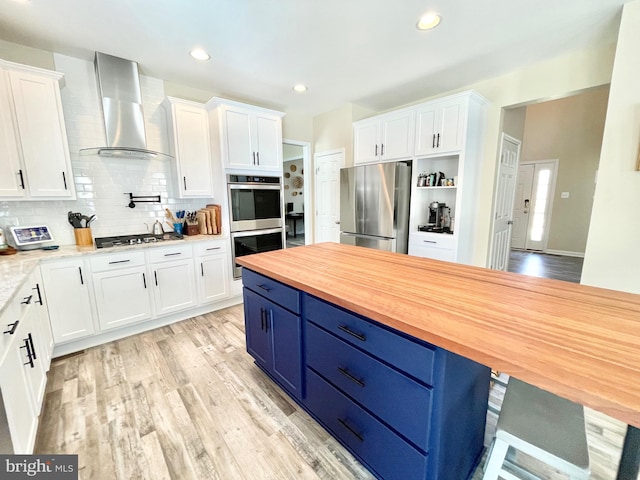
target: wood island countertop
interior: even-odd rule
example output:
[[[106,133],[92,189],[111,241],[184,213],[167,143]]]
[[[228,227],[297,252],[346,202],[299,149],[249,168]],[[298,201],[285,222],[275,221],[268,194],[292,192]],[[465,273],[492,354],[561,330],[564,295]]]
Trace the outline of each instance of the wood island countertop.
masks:
[[[236,261],[243,266],[403,332],[496,369],[640,428],[640,295],[557,281],[333,243],[324,243],[240,257]]]

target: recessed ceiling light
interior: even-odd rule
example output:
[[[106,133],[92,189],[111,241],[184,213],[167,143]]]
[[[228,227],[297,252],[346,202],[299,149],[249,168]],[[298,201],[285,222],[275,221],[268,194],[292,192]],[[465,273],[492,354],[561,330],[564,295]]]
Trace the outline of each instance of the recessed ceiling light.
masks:
[[[420,18],[417,24],[417,28],[420,30],[427,30],[435,28],[439,24],[441,20],[440,16],[434,13],[429,13]]]
[[[206,61],[210,59],[211,58],[209,54],[204,50],[201,48],[196,48],[190,51],[190,55],[195,59],[202,61]]]
[[[307,92],[308,88],[306,85],[300,84],[298,84],[293,87],[293,90],[299,93]]]

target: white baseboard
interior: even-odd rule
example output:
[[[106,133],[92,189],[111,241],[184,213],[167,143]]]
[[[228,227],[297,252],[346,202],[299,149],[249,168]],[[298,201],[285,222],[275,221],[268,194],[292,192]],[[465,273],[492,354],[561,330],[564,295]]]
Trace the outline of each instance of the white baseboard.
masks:
[[[554,255],[564,256],[577,257],[584,258],[585,254],[584,252],[565,251],[561,250],[552,250],[548,249],[544,251],[544,253]]]

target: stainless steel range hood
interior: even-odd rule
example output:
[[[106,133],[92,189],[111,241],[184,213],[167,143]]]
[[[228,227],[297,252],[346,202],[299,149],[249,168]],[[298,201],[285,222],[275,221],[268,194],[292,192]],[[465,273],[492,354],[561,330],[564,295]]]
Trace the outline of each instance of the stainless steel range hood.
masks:
[[[135,62],[102,53],[96,52],[95,62],[96,74],[103,112],[107,146],[90,148],[80,150],[80,155],[91,155],[95,154],[105,157],[119,157],[137,159],[172,159],[170,155],[153,151],[147,149],[138,66]]]

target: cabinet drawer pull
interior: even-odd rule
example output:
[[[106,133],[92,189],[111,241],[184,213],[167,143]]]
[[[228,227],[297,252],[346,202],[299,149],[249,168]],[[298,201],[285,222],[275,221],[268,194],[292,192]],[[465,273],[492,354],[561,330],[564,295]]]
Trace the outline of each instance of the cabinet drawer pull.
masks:
[[[29,295],[28,297],[24,297],[22,302],[20,303],[23,304],[28,305],[30,304],[33,297],[33,295]]]
[[[440,135],[438,132],[437,137],[437,142],[436,144],[438,148],[440,145]]]
[[[271,290],[272,289],[262,284],[258,284],[257,287],[267,292],[270,292]]]
[[[437,241],[429,240],[423,240],[424,243],[437,244]]]
[[[145,273],[142,273],[143,283],[145,289],[147,288],[146,279]]]
[[[338,420],[343,427],[347,430],[361,442],[365,441],[364,440],[363,436],[347,423],[345,420],[338,418]]]
[[[63,170],[62,174],[64,186],[65,191],[66,190],[68,189],[67,186],[66,176],[64,171]]]
[[[437,147],[436,146],[436,136],[437,135],[433,134],[432,147],[433,148]]]
[[[36,353],[33,340],[32,335],[30,332],[28,335],[28,339],[27,339],[30,345],[31,352],[32,356],[33,359],[37,359]]]
[[[157,271],[154,271],[154,273],[155,285],[158,286]]]
[[[222,248],[219,246],[217,247],[206,248],[206,251],[218,250]]]
[[[25,189],[25,187],[23,173],[22,169],[19,170],[20,183],[20,187],[23,189]]]
[[[256,152],[256,155],[257,165],[260,165],[259,154],[259,152]]]
[[[111,261],[110,260],[109,264],[117,264],[130,262],[130,259],[125,259],[127,260]]]
[[[165,257],[180,255],[183,253],[181,252],[176,252],[172,253],[164,254]]]
[[[24,345],[20,346],[21,350],[23,347],[26,351],[28,360],[25,364],[24,362],[23,365],[30,365],[31,368],[34,368],[34,363],[33,361],[35,357],[32,353],[31,346],[29,339],[30,338],[25,338],[24,340],[23,338]]]
[[[352,375],[346,368],[342,367],[338,367],[337,370],[344,376],[359,386],[364,388],[365,387],[365,383],[361,380]]]
[[[32,290],[36,290],[38,298],[38,300],[36,300],[36,303],[43,305],[41,293],[38,282],[37,284],[36,282],[36,287],[32,288]]]
[[[202,261],[201,264],[201,276],[204,277],[204,269]]]
[[[381,156],[384,156],[384,144],[381,144]]]
[[[186,176],[183,176],[183,180],[184,190],[187,191],[187,189]]]
[[[352,331],[348,326],[344,325],[339,325],[338,328],[342,331],[356,338],[361,341],[366,341],[366,336],[363,334]]]
[[[3,332],[5,334],[13,335],[15,332],[18,326],[19,322],[19,320],[17,320],[13,323],[9,324],[7,324],[7,327],[11,327],[10,329]]]
[[[82,268],[80,267],[78,267],[79,271],[80,279],[82,285],[84,285],[82,270]]]
[[[252,152],[253,156],[253,165],[256,165],[256,153],[254,152]]]
[[[375,156],[378,156],[378,146],[376,143],[375,148]]]

